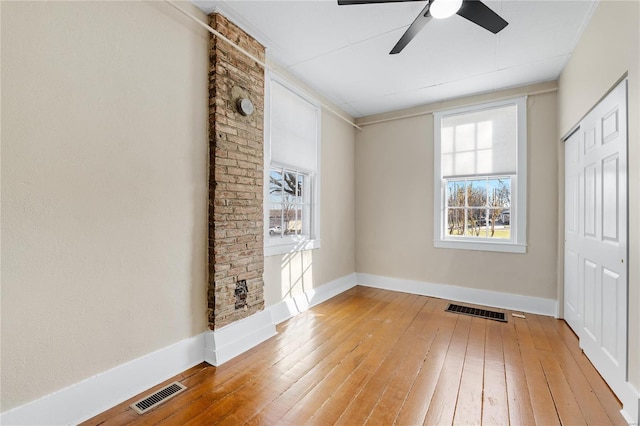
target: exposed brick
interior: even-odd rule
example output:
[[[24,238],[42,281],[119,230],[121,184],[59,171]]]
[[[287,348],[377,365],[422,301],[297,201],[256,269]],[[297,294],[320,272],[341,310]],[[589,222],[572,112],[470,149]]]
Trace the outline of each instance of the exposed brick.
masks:
[[[236,167],[227,167],[227,172],[229,175],[246,176],[248,175],[248,171],[245,169],[240,168]]]
[[[264,263],[263,252],[263,165],[264,70],[253,60],[238,51],[227,43],[212,37],[210,45],[209,88],[210,161],[209,186],[209,272],[208,307],[207,315],[210,328],[214,330],[246,317],[264,309],[263,282]],[[212,14],[209,18],[211,26],[260,60],[264,62],[265,48],[220,14]],[[246,118],[236,111],[234,94],[240,89],[254,102],[254,113]],[[242,309],[235,309],[235,292],[236,280],[248,280],[247,306]]]

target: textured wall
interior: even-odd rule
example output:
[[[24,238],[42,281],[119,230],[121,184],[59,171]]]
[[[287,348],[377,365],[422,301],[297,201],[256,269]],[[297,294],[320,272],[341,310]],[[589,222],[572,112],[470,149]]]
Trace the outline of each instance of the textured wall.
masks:
[[[263,246],[263,156],[264,90],[264,68],[224,41],[212,36],[210,44],[209,95],[210,157],[209,190],[209,271],[208,314],[209,328],[214,330],[251,315],[264,308],[263,273],[264,269]],[[263,62],[265,48],[220,14],[211,14],[210,26]],[[240,98],[250,98],[256,108],[252,115],[244,116],[237,112],[236,101]],[[236,306],[236,283],[240,280],[246,280],[248,291],[247,298]]]

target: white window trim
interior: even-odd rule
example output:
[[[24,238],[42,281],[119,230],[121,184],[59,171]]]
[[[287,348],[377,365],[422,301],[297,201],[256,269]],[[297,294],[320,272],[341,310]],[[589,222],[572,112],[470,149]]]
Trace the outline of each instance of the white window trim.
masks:
[[[526,253],[527,249],[526,237],[527,209],[526,203],[527,195],[527,111],[526,107],[527,96],[513,99],[482,104],[443,111],[435,112],[434,116],[434,247],[442,248],[515,253]],[[441,124],[441,119],[445,116],[499,107],[516,104],[518,125],[517,132],[517,166],[516,175],[512,179],[512,187],[516,189],[512,195],[510,211],[512,227],[512,236],[511,241],[468,239],[458,237],[454,240],[446,238],[444,222],[446,218],[445,210],[446,192],[441,171]]]
[[[316,249],[320,248],[320,186],[321,178],[320,174],[321,166],[321,104],[315,99],[272,72],[268,71],[265,74],[264,152],[263,204],[264,242],[264,256],[271,256],[306,250]],[[310,172],[294,165],[277,163],[278,166],[300,171],[308,174],[311,194],[311,218],[310,237],[292,236],[284,237],[276,240],[269,235],[269,180],[271,164],[271,136],[270,127],[271,81],[275,81],[290,90],[315,107],[317,111],[316,162],[316,172]]]

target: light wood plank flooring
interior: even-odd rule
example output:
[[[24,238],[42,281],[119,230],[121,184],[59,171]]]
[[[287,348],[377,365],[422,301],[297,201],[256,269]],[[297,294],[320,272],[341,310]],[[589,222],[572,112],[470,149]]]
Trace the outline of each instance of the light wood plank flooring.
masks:
[[[619,413],[620,404],[579,348],[577,338],[563,321],[526,313],[526,319],[514,318],[508,310],[508,324],[444,312],[449,301],[363,287],[356,287],[278,326],[278,335],[220,367],[201,364],[150,390],[154,390],[176,379],[189,389],[143,416],[127,407],[145,394],[139,395],[87,421],[86,425],[158,424],[165,425],[291,425],[314,424],[331,425],[390,424],[531,425],[588,425],[626,424]]]

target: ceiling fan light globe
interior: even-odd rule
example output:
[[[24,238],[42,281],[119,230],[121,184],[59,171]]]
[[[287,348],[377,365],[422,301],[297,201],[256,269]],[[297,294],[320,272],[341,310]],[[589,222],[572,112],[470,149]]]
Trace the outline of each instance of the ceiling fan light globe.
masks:
[[[440,19],[444,19],[449,17],[455,14],[460,8],[462,4],[462,0],[435,0],[430,4],[429,12],[433,18]]]

